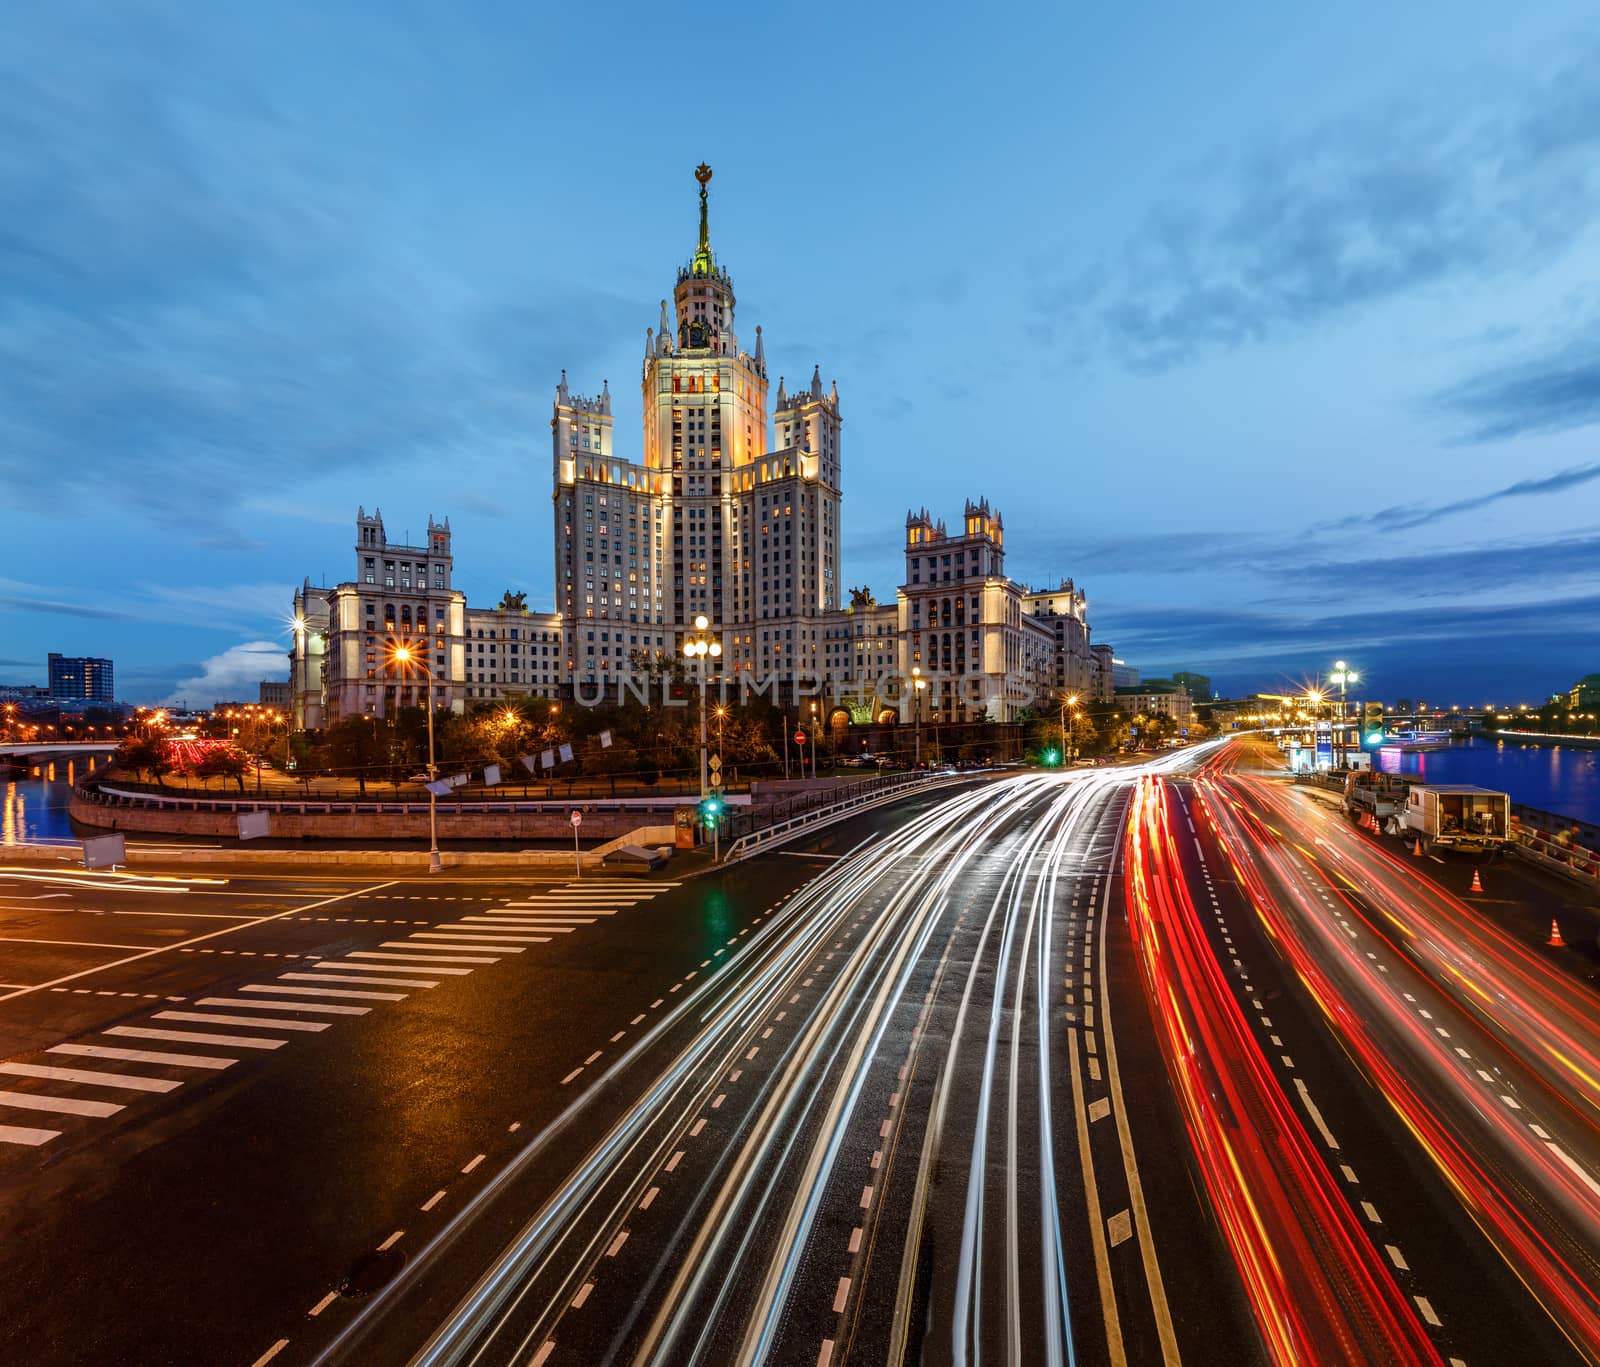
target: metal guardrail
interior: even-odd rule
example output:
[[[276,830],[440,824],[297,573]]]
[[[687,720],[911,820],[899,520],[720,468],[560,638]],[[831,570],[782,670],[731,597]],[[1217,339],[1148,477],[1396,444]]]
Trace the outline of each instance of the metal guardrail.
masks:
[[[147,809],[217,813],[228,815],[251,811],[319,815],[358,814],[426,815],[430,807],[427,801],[392,802],[271,799],[188,798],[175,795],[162,796],[103,785],[88,787],[80,785],[75,791],[80,799],[106,808],[135,807]],[[593,813],[606,812],[659,815],[683,803],[681,799],[655,802],[578,797],[568,800],[438,802],[438,813],[556,814],[564,817],[575,808]]]
[[[870,790],[826,804],[746,834],[731,842],[722,858],[723,863],[734,862],[775,844],[779,844],[809,828],[828,823],[858,811],[890,801],[908,792],[966,780],[979,771],[954,772],[940,771],[914,775],[898,780],[882,780]]]

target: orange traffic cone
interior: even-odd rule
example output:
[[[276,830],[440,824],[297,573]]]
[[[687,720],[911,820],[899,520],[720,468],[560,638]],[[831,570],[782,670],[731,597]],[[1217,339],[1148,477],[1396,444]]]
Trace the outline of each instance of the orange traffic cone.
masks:
[[[1480,893],[1484,891],[1481,881],[1479,870],[1475,868],[1469,892]]]
[[[1420,837],[1415,839],[1412,853],[1414,858],[1423,856],[1423,849]]]
[[[1555,919],[1552,919],[1550,939],[1546,942],[1548,946],[1557,947],[1565,947],[1566,943],[1562,936],[1558,923]]]

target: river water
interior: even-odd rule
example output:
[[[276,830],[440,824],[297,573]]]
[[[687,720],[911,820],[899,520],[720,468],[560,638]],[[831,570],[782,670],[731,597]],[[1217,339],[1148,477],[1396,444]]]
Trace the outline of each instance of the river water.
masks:
[[[1417,775],[1428,783],[1471,784],[1509,793],[1512,801],[1600,826],[1600,748],[1532,744],[1476,737],[1441,750],[1407,752],[1389,746],[1377,752],[1374,766],[1385,771]]]

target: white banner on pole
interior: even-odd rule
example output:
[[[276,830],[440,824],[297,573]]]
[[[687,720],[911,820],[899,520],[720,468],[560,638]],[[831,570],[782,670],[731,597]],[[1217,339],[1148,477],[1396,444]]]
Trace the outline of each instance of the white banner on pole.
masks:
[[[469,781],[469,775],[465,773],[461,773],[451,777],[449,781],[454,787],[458,787],[465,786]]]
[[[571,762],[573,759],[573,750],[570,744],[564,743],[559,746],[560,757],[562,762]]]
[[[606,729],[601,732],[599,737],[602,748],[608,748],[612,746],[612,734],[610,730]]]
[[[548,770],[555,766],[555,756],[554,751],[550,749],[545,749],[540,756],[540,762],[543,768]]]
[[[82,839],[83,864],[86,869],[121,866],[126,866],[125,837],[119,833]]]
[[[454,787],[452,780],[442,779],[429,782],[425,785],[428,790],[437,797],[444,797],[450,795]]]
[[[265,810],[239,813],[237,819],[239,839],[244,840],[270,836],[270,812]]]
[[[519,761],[531,775],[536,767],[535,756],[529,755],[519,757]]]
[[[501,783],[501,772],[498,765],[491,764],[485,767],[483,782],[487,786],[494,786]]]

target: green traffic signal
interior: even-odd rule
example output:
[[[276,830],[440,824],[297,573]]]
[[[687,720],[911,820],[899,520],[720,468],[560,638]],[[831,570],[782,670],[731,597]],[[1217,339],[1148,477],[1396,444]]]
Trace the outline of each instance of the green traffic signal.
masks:
[[[1043,758],[1046,765],[1053,766],[1059,762],[1059,752],[1053,748],[1046,751]]]

